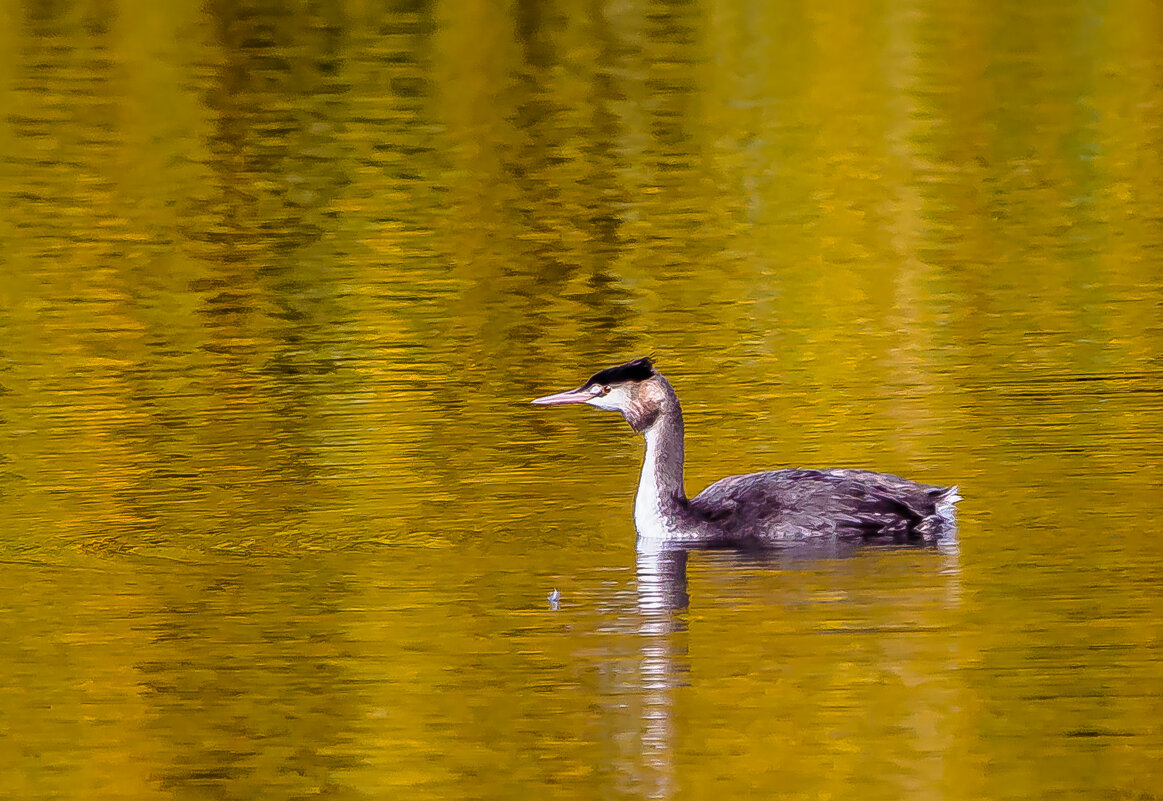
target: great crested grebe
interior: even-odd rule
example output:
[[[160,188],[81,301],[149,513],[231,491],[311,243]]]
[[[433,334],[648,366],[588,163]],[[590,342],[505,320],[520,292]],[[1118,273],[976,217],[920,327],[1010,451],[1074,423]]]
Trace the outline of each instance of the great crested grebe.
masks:
[[[635,431],[645,435],[646,453],[636,497],[634,517],[640,551],[672,547],[773,547],[800,542],[830,539],[854,542],[940,544],[954,539],[957,488],[920,484],[894,475],[855,469],[785,469],[733,476],[720,480],[688,500],[683,482],[684,428],[679,401],[669,381],[655,370],[649,357],[599,371],[578,388],[539,398],[531,403],[543,405],[585,404],[620,413]]]

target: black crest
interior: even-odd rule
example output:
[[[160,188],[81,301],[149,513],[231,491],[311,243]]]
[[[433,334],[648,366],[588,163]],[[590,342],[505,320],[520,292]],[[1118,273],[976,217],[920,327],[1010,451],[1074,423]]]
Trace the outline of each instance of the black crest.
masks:
[[[655,375],[652,362],[649,357],[643,357],[622,365],[601,370],[590,378],[584,386],[599,384],[613,384],[631,381],[644,381]]]

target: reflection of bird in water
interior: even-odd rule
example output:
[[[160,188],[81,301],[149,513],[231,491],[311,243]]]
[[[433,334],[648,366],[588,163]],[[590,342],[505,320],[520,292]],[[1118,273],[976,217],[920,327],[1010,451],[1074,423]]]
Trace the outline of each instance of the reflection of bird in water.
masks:
[[[785,469],[729,477],[718,481],[688,500],[683,484],[684,428],[679,401],[669,382],[655,370],[648,357],[600,371],[576,389],[536,399],[532,403],[544,405],[583,404],[620,412],[634,430],[646,436],[646,454],[635,502],[635,521],[641,550],[671,547],[771,547],[800,542],[836,541],[940,544],[954,539],[957,488],[920,484],[889,474],[850,469]]]

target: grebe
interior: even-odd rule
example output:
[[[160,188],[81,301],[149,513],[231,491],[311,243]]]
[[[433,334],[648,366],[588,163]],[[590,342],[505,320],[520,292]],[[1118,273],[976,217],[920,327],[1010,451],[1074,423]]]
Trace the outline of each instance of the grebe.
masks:
[[[955,537],[954,505],[959,499],[956,488],[921,484],[889,474],[853,469],[786,469],[733,476],[720,480],[688,500],[683,482],[684,426],[679,401],[669,381],[655,370],[650,358],[640,359],[599,371],[578,388],[532,400],[535,405],[585,404],[620,413],[634,430],[645,435],[646,453],[636,497],[634,517],[640,551],[677,547],[775,547],[796,542],[834,540],[862,542],[939,544]]]

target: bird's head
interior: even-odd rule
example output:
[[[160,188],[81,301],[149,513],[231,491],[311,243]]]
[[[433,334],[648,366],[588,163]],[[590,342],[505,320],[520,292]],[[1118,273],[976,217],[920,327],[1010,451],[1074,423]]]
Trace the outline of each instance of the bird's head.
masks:
[[[665,403],[674,396],[665,378],[655,371],[653,364],[649,358],[643,357],[624,364],[599,371],[577,388],[535,399],[531,403],[541,405],[558,405],[587,404],[601,409],[620,412],[635,431],[643,432],[653,424]]]

